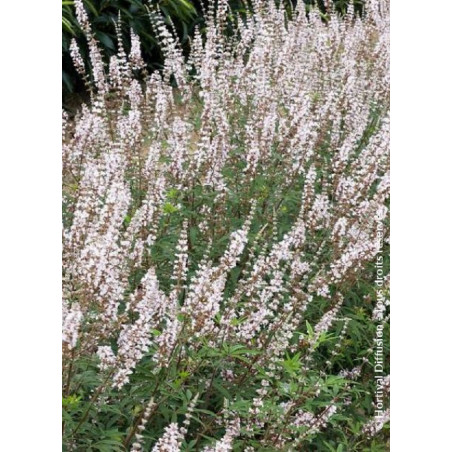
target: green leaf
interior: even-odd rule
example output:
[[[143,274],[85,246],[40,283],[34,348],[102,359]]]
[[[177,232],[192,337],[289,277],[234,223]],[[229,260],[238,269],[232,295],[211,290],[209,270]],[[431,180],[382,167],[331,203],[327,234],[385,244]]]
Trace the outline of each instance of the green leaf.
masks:
[[[178,208],[169,202],[166,202],[163,207],[163,211],[165,214],[169,214],[169,215],[178,211]]]
[[[109,36],[103,32],[99,31],[96,31],[95,34],[96,38],[107,48],[111,50],[115,50],[115,46],[113,41],[110,36]]]
[[[62,23],[63,29],[64,29],[69,33],[74,36],[76,35],[76,34],[72,26],[72,25],[67,18],[63,17],[62,18]]]
[[[309,337],[313,337],[314,335],[314,331],[312,327],[308,321],[306,319],[306,324],[308,335]]]
[[[98,16],[99,13],[98,12],[91,1],[89,0],[83,0],[84,2],[88,7],[89,11],[90,11],[96,16]]]

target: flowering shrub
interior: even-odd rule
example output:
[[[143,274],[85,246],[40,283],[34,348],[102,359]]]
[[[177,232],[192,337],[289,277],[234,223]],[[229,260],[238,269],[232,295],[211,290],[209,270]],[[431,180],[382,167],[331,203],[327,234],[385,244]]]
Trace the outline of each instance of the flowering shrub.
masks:
[[[389,5],[384,1],[369,1],[363,19],[333,16],[326,25],[314,10],[307,19],[303,6],[297,7],[290,18],[275,3],[253,0],[253,14],[237,19],[234,36],[224,34],[229,15],[226,0],[208,8],[206,34],[196,33],[186,60],[172,31],[155,12],[152,22],[166,59],[161,71],[146,75],[138,37],[131,32],[132,50],[127,56],[118,31],[118,50],[106,69],[81,0],[75,0],[77,19],[88,40],[93,76],[87,72],[75,41],[70,45],[75,66],[88,83],[92,100],[73,119],[63,113],[63,430],[65,450],[98,451],[341,451],[386,450],[389,413],[388,336],[389,56]],[[375,379],[376,362],[385,368],[386,377]]]

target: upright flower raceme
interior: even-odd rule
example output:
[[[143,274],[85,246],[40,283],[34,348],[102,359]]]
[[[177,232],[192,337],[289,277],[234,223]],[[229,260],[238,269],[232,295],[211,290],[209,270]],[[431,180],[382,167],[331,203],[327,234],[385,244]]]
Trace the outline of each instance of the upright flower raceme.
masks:
[[[87,40],[90,60],[85,66],[77,42],[70,43],[75,69],[86,78],[92,99],[73,117],[63,116],[63,338],[65,397],[81,394],[88,408],[68,434],[76,448],[86,447],[84,421],[93,421],[94,408],[119,433],[125,449],[176,452],[192,442],[198,450],[221,451],[282,448],[300,450],[313,447],[311,441],[348,414],[359,411],[363,439],[384,433],[390,410],[385,406],[379,418],[358,409],[353,387],[368,395],[369,334],[378,322],[389,322],[389,275],[386,268],[389,208],[389,152],[388,1],[368,1],[364,17],[336,16],[322,17],[315,8],[307,15],[302,1],[288,13],[283,4],[253,0],[249,13],[231,22],[227,1],[210,2],[205,12],[205,26],[196,30],[186,59],[172,27],[151,7],[152,26],[165,58],[161,70],[146,71],[138,35],[131,29],[129,50],[119,17],[117,25],[118,52],[106,65],[81,0],[74,1],[75,13]],[[117,426],[108,413],[116,403],[128,408],[134,421],[129,426],[125,416]],[[374,282],[375,265],[383,254],[381,290],[367,290]],[[168,413],[185,414],[185,420],[169,417]]]

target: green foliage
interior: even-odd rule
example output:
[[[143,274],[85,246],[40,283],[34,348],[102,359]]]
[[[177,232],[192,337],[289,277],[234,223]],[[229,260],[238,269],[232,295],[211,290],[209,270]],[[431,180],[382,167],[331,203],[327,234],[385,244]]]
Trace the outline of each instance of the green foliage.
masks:
[[[78,392],[63,398],[64,440],[67,445],[75,439],[80,450],[105,451],[124,451],[131,428],[137,421],[151,395],[157,400],[157,406],[144,436],[145,451],[162,435],[166,426],[172,422],[182,422],[194,393],[199,395],[199,401],[194,409],[187,441],[182,444],[181,451],[195,451],[219,438],[224,432],[215,426],[215,421],[225,405],[245,419],[250,417],[254,399],[263,379],[269,380],[274,396],[266,399],[262,414],[277,422],[281,415],[280,399],[302,400],[304,410],[318,414],[340,394],[349,396],[350,404],[338,403],[342,411],[333,417],[328,428],[307,442],[309,450],[343,452],[382,451],[387,450],[380,442],[367,440],[360,432],[373,410],[372,406],[374,389],[371,348],[375,327],[371,320],[372,304],[363,308],[362,299],[366,296],[375,297],[373,286],[366,281],[372,280],[373,265],[369,266],[358,282],[347,292],[343,315],[351,319],[346,339],[332,362],[329,375],[319,377],[325,370],[325,356],[329,356],[339,338],[340,328],[321,335],[313,346],[314,352],[310,370],[303,370],[302,352],[287,353],[285,359],[277,364],[273,378],[258,364],[264,350],[248,348],[240,344],[224,343],[222,348],[212,347],[206,342],[196,349],[184,349],[178,344],[169,368],[157,370],[151,358],[155,351],[153,347],[121,393],[107,387],[101,401],[92,405],[92,393],[99,384],[96,371],[96,359],[80,363],[70,388]],[[168,191],[160,233],[152,251],[152,259],[157,265],[162,288],[170,287],[171,263],[184,218],[199,217],[201,205],[214,205],[214,200],[207,191],[195,186],[197,203],[192,204],[190,196],[182,197],[176,188]],[[246,191],[248,200],[254,198],[267,187],[258,207],[253,229],[255,235],[270,220],[267,214],[279,205],[277,237],[281,237],[296,214],[296,204],[289,201],[300,197],[300,187],[295,186],[282,195],[275,189],[279,178],[275,175],[271,178],[257,178],[247,190],[245,177],[237,187],[237,192],[229,193],[229,210],[243,218],[244,200],[238,201],[238,193]],[[223,219],[216,231],[215,244],[211,251],[212,258],[221,256],[237,220],[230,216],[229,223]],[[190,276],[201,260],[208,245],[194,227],[190,232],[191,251]],[[341,370],[353,368],[357,356],[369,357],[370,363],[363,368],[367,376],[360,384],[335,375]],[[260,447],[256,439],[265,434],[264,430],[257,428],[250,432],[242,432],[243,439],[236,442],[234,451],[243,451],[245,447]],[[301,332],[291,340],[294,345],[303,337],[308,341],[315,337],[313,326],[307,320]],[[319,318],[324,308],[321,298],[310,305],[306,318]],[[224,378],[224,371],[233,371],[234,379],[229,381]],[[228,282],[230,292],[236,287],[236,282],[232,277]],[[269,228],[263,236],[270,241],[272,232]],[[203,431],[202,435],[190,436],[195,429]],[[152,334],[157,337],[162,333],[153,329]],[[385,249],[385,265],[388,266],[388,255]],[[108,404],[110,398],[118,402]],[[385,346],[385,357],[390,352]],[[175,206],[176,201],[181,204],[180,208]],[[184,344],[183,336],[178,343]]]
[[[373,344],[375,329],[372,313],[376,300],[374,263],[370,263],[358,273],[351,284],[331,288],[344,296],[344,302],[339,315],[327,332],[318,332],[318,323],[329,309],[329,301],[317,294],[309,304],[282,354],[269,364],[265,351],[275,338],[275,330],[245,343],[236,343],[236,337],[215,342],[210,338],[193,336],[182,327],[165,367],[157,365],[154,359],[158,345],[153,341],[126,385],[118,389],[111,385],[111,372],[98,370],[99,360],[92,344],[79,343],[80,355],[66,366],[63,393],[63,440],[66,450],[101,451],[129,451],[148,402],[153,403],[143,436],[143,450],[150,450],[170,423],[181,425],[189,415],[190,423],[181,451],[199,451],[224,436],[226,430],[216,422],[228,411],[237,415],[253,427],[241,430],[233,450],[238,452],[254,446],[258,451],[273,451],[270,433],[274,425],[303,439],[303,450],[342,452],[386,451],[387,428],[380,432],[378,440],[369,440],[362,431],[374,411]],[[172,277],[178,242],[185,223],[188,227],[188,262],[187,283],[192,282],[202,260],[208,257],[215,265],[223,257],[233,232],[242,227],[254,202],[255,207],[246,248],[238,263],[227,276],[224,293],[224,303],[236,292],[248,265],[254,262],[249,255],[267,250],[292,228],[297,219],[306,184],[306,174],[298,174],[289,184],[281,167],[283,155],[276,145],[269,150],[269,162],[265,169],[260,162],[252,180],[243,170],[246,165],[245,127],[251,107],[237,100],[236,116],[229,118],[233,133],[231,157],[221,170],[227,190],[221,193],[222,202],[217,201],[219,193],[195,178],[182,191],[174,180],[169,180],[153,242],[144,252],[156,271],[160,289],[167,293],[174,287]],[[96,36],[103,45],[107,56],[114,48],[114,24],[119,8],[124,21],[142,37],[147,15],[141,1],[115,2],[90,0],[85,3],[91,15]],[[331,225],[306,231],[304,255],[307,261],[314,262],[316,257],[330,263],[335,246]],[[291,425],[288,421],[297,409],[319,417],[332,403],[339,409],[329,418],[327,427],[313,434],[306,425]],[[133,199],[130,210],[119,218],[123,229],[129,227],[144,195],[132,170],[125,180],[130,186]],[[180,2],[161,2],[160,7],[169,18],[178,4],[181,24],[194,20],[193,4],[184,0]],[[74,23],[72,1],[63,1],[63,29],[67,37],[79,36],[80,31]],[[380,127],[380,112],[376,109],[370,116],[362,141],[355,144],[357,154]],[[78,186],[72,180],[65,195],[65,228],[71,223],[70,205],[75,203]],[[331,151],[327,140],[316,147],[312,162],[331,162]],[[144,265],[129,275],[127,296],[137,290],[146,271]],[[250,314],[243,299],[237,299],[238,316],[230,323],[237,327]],[[195,131],[199,128],[201,100],[192,98],[190,107]],[[361,378],[355,380],[340,373],[362,365]],[[262,387],[269,388],[259,412],[253,412]],[[383,250],[385,276],[389,265],[389,250],[386,244]],[[219,311],[213,320],[216,325],[226,323],[224,311]],[[164,330],[164,325],[149,330],[154,339],[159,338]],[[283,280],[290,278],[290,263],[280,268]],[[282,292],[278,310],[289,302],[289,293]],[[185,287],[178,295],[180,305],[184,306],[187,295]],[[185,326],[187,314],[180,312],[176,319]],[[148,52],[154,52],[155,41],[149,35]],[[319,195],[323,189],[318,180],[313,190]],[[388,340],[383,350],[385,361],[389,358]],[[199,224],[207,217],[208,228],[203,231]],[[304,281],[295,281],[296,288],[306,289]],[[109,344],[95,345],[110,345],[117,352],[117,337]],[[168,140],[161,143],[164,148],[171,147]],[[236,2],[236,9],[244,8],[243,3]],[[284,404],[294,404],[286,413]],[[314,92],[313,102],[321,101]],[[183,28],[183,37],[187,37],[188,29]],[[343,333],[346,318],[348,329]]]

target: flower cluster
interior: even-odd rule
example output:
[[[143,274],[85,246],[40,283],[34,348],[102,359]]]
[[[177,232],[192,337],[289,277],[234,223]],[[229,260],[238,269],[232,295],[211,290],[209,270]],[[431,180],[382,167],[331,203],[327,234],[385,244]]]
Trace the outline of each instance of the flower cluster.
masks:
[[[195,32],[187,58],[172,29],[154,9],[149,9],[152,25],[166,60],[161,70],[148,73],[142,60],[139,36],[131,30],[131,52],[126,55],[118,22],[118,53],[105,65],[81,0],[74,1],[76,14],[88,41],[91,68],[83,67],[76,41],[70,45],[75,67],[88,80],[91,99],[73,118],[63,115],[63,148],[63,371],[65,396],[78,395],[84,410],[74,409],[66,416],[64,436],[81,451],[92,448],[87,439],[96,428],[117,435],[106,442],[114,450],[156,451],[317,450],[318,444],[334,444],[349,434],[349,426],[361,421],[362,442],[378,434],[389,418],[389,409],[381,419],[357,409],[369,393],[372,350],[367,351],[379,313],[389,321],[388,272],[384,264],[383,299],[377,300],[372,286],[377,255],[388,250],[388,228],[377,229],[389,219],[389,3],[385,0],[368,0],[364,16],[324,17],[314,8],[307,15],[303,1],[288,12],[282,2],[253,0],[246,14],[230,19],[227,1],[210,2],[205,14],[206,28]],[[348,415],[353,422],[340,424]]]

